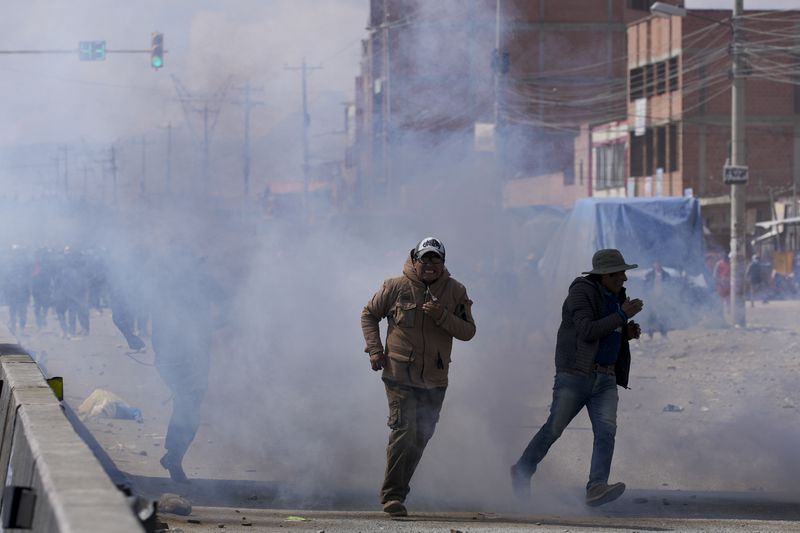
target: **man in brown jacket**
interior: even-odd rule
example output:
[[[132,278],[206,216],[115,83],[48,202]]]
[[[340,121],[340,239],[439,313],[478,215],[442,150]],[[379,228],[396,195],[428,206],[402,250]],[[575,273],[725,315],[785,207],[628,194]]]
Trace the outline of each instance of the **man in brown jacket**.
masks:
[[[410,489],[409,484],[427,443],[434,433],[447,387],[452,338],[468,342],[477,331],[471,313],[472,304],[463,285],[451,277],[445,266],[445,248],[439,239],[429,237],[422,240],[411,252],[403,268],[403,275],[386,281],[365,307],[360,318],[372,369],[381,370],[389,405],[388,425],[391,429],[387,452],[387,467],[380,495],[384,511],[392,516],[406,516],[405,499]],[[381,343],[379,321],[388,318],[386,346]]]

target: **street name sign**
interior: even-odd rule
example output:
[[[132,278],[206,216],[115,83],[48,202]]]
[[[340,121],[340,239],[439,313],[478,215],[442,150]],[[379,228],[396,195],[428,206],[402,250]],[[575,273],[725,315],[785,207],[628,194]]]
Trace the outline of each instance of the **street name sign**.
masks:
[[[723,183],[730,185],[740,185],[747,184],[749,176],[749,168],[746,166],[734,166],[724,166],[723,171]]]

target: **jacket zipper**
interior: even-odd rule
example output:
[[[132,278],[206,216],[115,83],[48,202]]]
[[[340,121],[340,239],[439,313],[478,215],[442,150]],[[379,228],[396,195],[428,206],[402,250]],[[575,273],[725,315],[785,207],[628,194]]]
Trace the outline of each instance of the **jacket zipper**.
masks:
[[[422,345],[423,348],[422,353],[422,363],[420,375],[420,379],[424,384],[425,382],[424,374],[425,366],[426,343],[424,334],[425,314],[421,306],[419,309],[421,316],[421,323]],[[426,286],[426,291],[423,295],[423,307],[425,302],[425,296],[428,289],[429,291],[429,286]]]

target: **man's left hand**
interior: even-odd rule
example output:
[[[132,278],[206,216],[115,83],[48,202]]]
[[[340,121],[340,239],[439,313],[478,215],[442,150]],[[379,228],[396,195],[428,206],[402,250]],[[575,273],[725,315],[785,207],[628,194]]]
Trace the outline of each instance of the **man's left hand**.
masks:
[[[633,321],[629,321],[627,327],[628,339],[638,339],[641,334],[641,328],[639,324]]]
[[[423,310],[425,314],[433,318],[438,322],[444,315],[445,310],[443,306],[438,302],[427,302],[423,304]]]

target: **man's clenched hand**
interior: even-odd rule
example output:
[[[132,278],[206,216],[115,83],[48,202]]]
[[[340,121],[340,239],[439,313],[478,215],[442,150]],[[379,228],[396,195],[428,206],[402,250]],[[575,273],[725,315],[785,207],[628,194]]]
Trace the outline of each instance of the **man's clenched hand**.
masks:
[[[377,371],[383,369],[385,365],[386,361],[385,355],[379,352],[373,354],[369,357],[372,369],[372,370]]]
[[[641,328],[639,324],[633,321],[629,321],[627,325],[627,329],[628,339],[638,339],[641,334]]]

